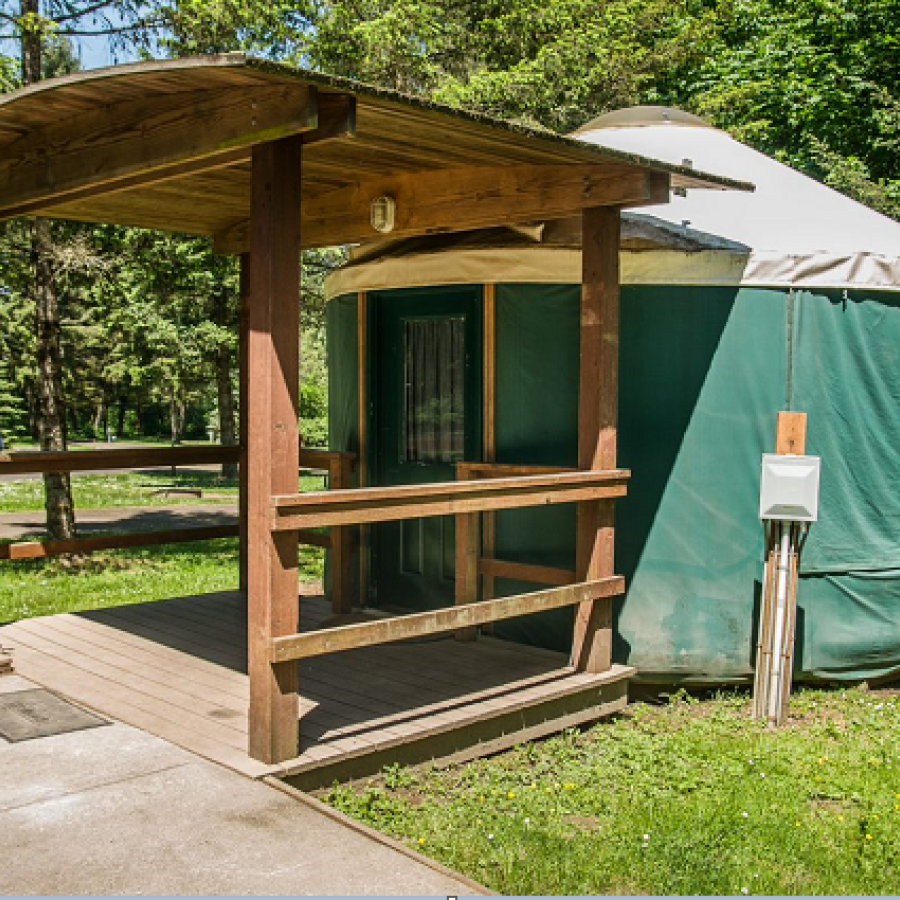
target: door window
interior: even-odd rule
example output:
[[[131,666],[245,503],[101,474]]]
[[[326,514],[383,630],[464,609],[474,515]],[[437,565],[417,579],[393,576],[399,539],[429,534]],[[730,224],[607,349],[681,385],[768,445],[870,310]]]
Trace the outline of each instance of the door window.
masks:
[[[403,431],[403,458],[406,462],[429,463],[451,463],[463,459],[465,439],[464,404],[465,342],[465,317],[405,319],[403,324],[405,391]]]

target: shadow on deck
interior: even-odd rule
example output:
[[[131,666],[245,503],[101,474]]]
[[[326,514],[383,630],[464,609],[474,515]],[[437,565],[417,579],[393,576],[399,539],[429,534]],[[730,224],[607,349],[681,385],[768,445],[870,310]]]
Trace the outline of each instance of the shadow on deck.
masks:
[[[229,592],[22,621],[0,628],[0,645],[12,648],[16,672],[64,696],[253,777],[278,775],[305,789],[374,773],[391,762],[414,763],[430,759],[468,759],[611,714],[625,705],[629,668],[619,666],[599,675],[574,672],[560,654],[484,637],[473,643],[456,642],[452,636],[359,649],[303,661],[300,665],[301,713],[301,752],[295,759],[270,767],[246,756],[249,684],[246,672],[246,619],[241,594]],[[302,596],[301,631],[327,626],[331,610],[322,596]]]

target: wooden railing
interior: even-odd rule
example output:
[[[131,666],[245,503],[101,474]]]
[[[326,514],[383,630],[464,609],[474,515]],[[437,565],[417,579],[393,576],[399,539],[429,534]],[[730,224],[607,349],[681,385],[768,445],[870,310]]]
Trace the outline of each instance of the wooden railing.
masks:
[[[32,451],[0,453],[0,475],[19,475],[151,468],[167,466],[180,467],[204,464],[239,463],[242,448],[234,446],[189,446],[183,447],[122,448],[54,452]],[[0,546],[0,561],[45,558],[69,554],[88,554],[101,550],[135,548],[239,537],[240,525],[227,525],[164,530],[127,534],[116,534],[66,540],[23,541]],[[324,534],[311,529],[301,529],[298,533],[300,544],[324,548],[332,552],[332,594],[335,611],[346,611],[351,605],[351,560],[353,548],[353,534],[350,528],[336,527]],[[300,468],[326,471],[330,490],[344,490],[352,484],[355,454],[315,449],[301,449],[299,459]]]
[[[624,580],[618,575],[577,583],[573,572],[490,561],[517,573],[514,577],[541,575],[556,587],[479,603],[477,595],[480,552],[477,534],[479,514],[498,510],[610,499],[625,496],[628,470],[584,471],[478,465],[480,478],[445,483],[357,489],[273,497],[271,527],[273,532],[288,532],[311,528],[364,524],[449,515],[456,516],[456,605],[452,608],[310,632],[277,636],[270,641],[270,662],[277,664],[349,649],[450,632],[462,637],[474,636],[476,626],[518,616],[610,598],[624,592]]]
[[[471,522],[463,526],[461,547],[458,551],[459,563],[477,567],[475,573],[468,571],[463,580],[466,590],[465,596],[458,593],[458,602],[471,602],[466,598],[472,591],[471,580],[479,575],[484,579],[505,578],[529,583],[553,586],[562,586],[574,583],[576,579],[574,570],[496,559],[492,556],[483,556],[480,549],[481,545],[477,533],[470,536]],[[469,480],[474,478],[493,479],[516,476],[565,474],[579,471],[571,468],[485,463],[459,463],[456,468],[458,480]],[[482,525],[486,525],[489,518],[494,517],[494,512],[484,513]],[[470,539],[473,545],[468,545]]]
[[[20,451],[0,454],[0,474],[10,476],[28,474],[61,473],[146,468],[166,466],[187,466],[200,464],[239,463],[240,448],[236,446],[206,446],[129,448],[65,451]]]

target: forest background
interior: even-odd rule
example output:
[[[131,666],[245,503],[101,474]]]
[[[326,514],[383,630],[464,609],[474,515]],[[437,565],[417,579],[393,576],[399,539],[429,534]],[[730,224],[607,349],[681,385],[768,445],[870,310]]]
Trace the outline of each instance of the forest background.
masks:
[[[175,2],[72,0],[11,0],[0,7],[0,91],[80,69],[79,51],[86,39],[108,41],[117,58],[170,57],[240,50],[380,85],[564,133],[611,109],[640,103],[674,105],[698,114],[732,135],[895,219],[900,212],[900,0],[467,0],[261,0],[182,0]],[[238,277],[235,259],[214,256],[209,241],[133,229],[21,220],[0,224],[0,431],[7,444],[59,450],[73,440],[214,438],[235,444]],[[345,258],[342,248],[303,254],[301,435],[305,446],[323,446],[327,442],[323,283],[325,275]],[[48,521],[51,536],[67,536],[66,477],[46,487],[58,493],[56,528]]]

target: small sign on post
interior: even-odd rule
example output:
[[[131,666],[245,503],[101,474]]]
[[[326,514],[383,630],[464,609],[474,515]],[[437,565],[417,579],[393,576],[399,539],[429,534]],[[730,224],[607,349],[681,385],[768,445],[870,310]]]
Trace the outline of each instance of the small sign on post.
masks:
[[[766,720],[771,727],[782,724],[786,715],[791,686],[796,613],[799,555],[810,523],[817,520],[820,462],[818,457],[805,456],[806,413],[779,412],[775,454],[763,455],[760,497],[760,517],[766,526],[766,561],[758,635],[756,667],[753,700],[753,718]]]

